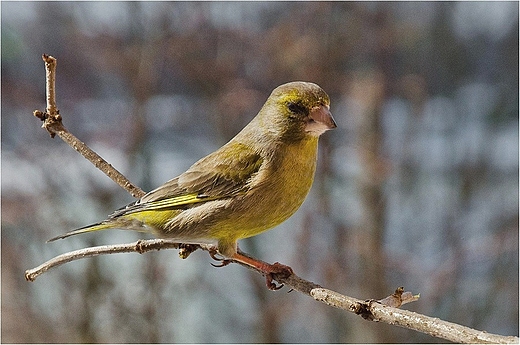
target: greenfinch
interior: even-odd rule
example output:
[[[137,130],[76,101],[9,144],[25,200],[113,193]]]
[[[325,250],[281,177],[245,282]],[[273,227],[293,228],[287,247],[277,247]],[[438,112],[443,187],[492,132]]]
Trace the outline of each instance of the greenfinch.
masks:
[[[238,250],[237,240],[257,235],[281,223],[288,218],[301,206],[311,187],[316,169],[319,136],[328,130],[335,128],[336,124],[330,112],[330,98],[318,85],[308,82],[290,82],[275,88],[255,118],[240,132],[221,148],[194,163],[187,171],[146,194],[140,199],[114,212],[104,221],[74,230],[49,240],[52,241],[83,233],[113,228],[128,229],[151,233],[156,237],[173,239],[184,244],[214,244],[224,261],[234,260],[256,267],[268,277],[276,269],[261,261],[256,261]]]

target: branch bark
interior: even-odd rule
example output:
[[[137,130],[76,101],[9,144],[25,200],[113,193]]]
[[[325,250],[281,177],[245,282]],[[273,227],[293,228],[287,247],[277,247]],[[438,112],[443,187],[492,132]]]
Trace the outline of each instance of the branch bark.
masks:
[[[519,337],[497,335],[477,330],[457,324],[434,318],[413,312],[388,306],[373,300],[363,301],[343,295],[327,289],[320,288],[316,288],[311,291],[310,295],[315,299],[328,305],[355,313],[367,319],[374,321],[378,321],[418,331],[435,337],[444,339],[458,343],[495,343],[502,344],[519,343]]]
[[[57,256],[32,269],[26,270],[25,275],[25,279],[32,282],[39,276],[52,268],[57,267],[69,262],[83,258],[109,254],[134,252],[143,253],[153,250],[168,249],[172,248],[177,249],[179,248],[179,244],[170,241],[157,239],[158,240],[144,240],[133,243],[112,245],[105,245],[85,248],[65,253]]]
[[[277,281],[322,303],[359,315],[366,320],[387,323],[423,333],[436,337],[459,343],[497,343],[506,344],[519,342],[519,338],[512,336],[503,336],[480,331],[467,327],[398,308],[402,305],[417,300],[419,296],[414,296],[408,292],[403,292],[401,287],[393,295],[381,300],[368,300],[364,301],[324,288],[317,284],[306,280],[294,274],[286,277],[280,276],[274,277]],[[172,241],[164,239],[154,239],[150,240],[140,240],[132,243],[100,246],[85,248],[60,255],[46,262],[35,268],[25,271],[25,280],[32,281],[50,269],[72,261],[100,255],[135,252],[142,254],[148,251],[166,249],[181,249],[180,256],[186,259],[195,249],[202,249],[206,251],[215,250],[211,245],[190,245],[186,247]],[[243,266],[261,273],[255,268],[239,262],[234,262]]]
[[[70,146],[80,153],[96,167],[103,172],[110,178],[134,197],[139,198],[143,196],[145,192],[130,182],[127,178],[90,148],[67,130],[62,123],[62,118],[57,107],[56,102],[55,85],[57,60],[51,56],[43,54],[42,58],[45,63],[46,73],[46,98],[47,104],[45,113],[36,109],[32,114],[44,122],[42,127],[46,129],[52,138],[57,135]]]
[[[293,273],[287,276],[280,276],[274,275],[274,279],[296,291],[303,293],[325,304],[351,312],[360,316],[367,320],[383,322],[403,327],[455,342],[464,343],[519,343],[519,337],[495,335],[456,324],[397,308],[404,304],[417,300],[419,296],[415,296],[408,292],[403,292],[403,288],[398,288],[395,293],[379,301],[374,300],[362,301],[324,288]],[[45,54],[41,56],[45,63],[46,75],[46,95],[47,105],[45,113],[35,109],[33,114],[44,122],[42,126],[49,132],[52,138],[57,135],[133,196],[139,198],[143,196],[145,192],[133,184],[123,175],[68,131],[62,124],[62,118],[56,105],[55,87],[56,59]],[[209,245],[187,245],[164,239],[154,239],[152,240],[141,240],[132,243],[91,247],[62,254],[32,269],[26,270],[25,277],[27,281],[33,281],[39,276],[50,269],[72,261],[84,258],[107,254],[137,252],[141,254],[152,250],[169,249],[180,249],[179,256],[184,259],[197,249],[208,251],[213,256],[215,248]],[[256,271],[262,274],[259,270],[241,262],[229,260]]]

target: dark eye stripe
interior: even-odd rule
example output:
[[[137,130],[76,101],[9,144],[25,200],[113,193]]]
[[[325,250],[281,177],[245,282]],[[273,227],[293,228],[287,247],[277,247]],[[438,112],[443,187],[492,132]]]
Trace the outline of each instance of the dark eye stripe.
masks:
[[[306,109],[301,103],[289,102],[287,105],[288,108],[292,113],[305,115],[307,113]]]

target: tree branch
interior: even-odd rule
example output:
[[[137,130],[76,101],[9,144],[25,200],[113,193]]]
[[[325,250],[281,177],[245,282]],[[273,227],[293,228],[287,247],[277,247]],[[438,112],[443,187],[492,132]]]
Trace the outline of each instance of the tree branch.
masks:
[[[47,104],[46,111],[42,112],[38,110],[33,111],[33,115],[37,117],[44,122],[42,127],[46,129],[52,138],[57,135],[70,146],[81,154],[121,187],[129,192],[133,197],[138,198],[143,196],[145,192],[133,184],[122,174],[86,145],[78,139],[65,128],[62,122],[62,118],[56,104],[55,88],[56,70],[57,61],[54,57],[43,54],[42,57],[45,63],[46,73],[46,96]]]
[[[417,300],[419,296],[414,296],[409,292],[403,292],[402,288],[397,289],[393,295],[381,300],[368,300],[364,301],[323,288],[319,285],[301,278],[294,273],[286,277],[274,276],[278,282],[284,284],[294,290],[307,295],[322,303],[356,314],[369,321],[377,321],[395,325],[458,343],[518,343],[520,338],[512,336],[504,336],[487,333],[456,324],[398,308],[402,305]],[[75,260],[107,254],[136,252],[142,254],[151,250],[172,249],[181,249],[179,255],[184,258],[197,249],[202,249],[206,251],[211,251],[215,248],[210,245],[181,245],[170,240],[162,239],[150,239],[125,244],[107,245],[85,248],[59,255],[35,268],[25,271],[25,279],[33,282],[37,277],[50,269]],[[260,273],[258,269],[239,262],[234,262]]]
[[[316,300],[331,306],[351,312],[371,321],[379,321],[403,327],[455,342],[466,343],[519,343],[519,337],[494,335],[466,327],[397,308],[404,304],[420,298],[398,288],[395,293],[379,301],[373,300],[363,301],[323,288],[292,273],[288,276],[272,275],[275,280],[295,290],[312,297]],[[33,114],[44,122],[42,126],[49,132],[52,138],[57,135],[133,196],[137,198],[141,197],[146,193],[134,185],[123,175],[68,131],[62,124],[62,118],[56,105],[55,88],[56,58],[44,54],[42,57],[45,62],[46,74],[46,95],[47,105],[45,113],[35,109]],[[27,281],[34,281],[37,277],[50,269],[72,261],[84,258],[107,254],[136,252],[141,254],[152,250],[169,249],[180,249],[179,254],[181,258],[186,259],[194,250],[201,249],[215,254],[215,247],[210,245],[196,244],[181,244],[167,239],[154,239],[152,240],[141,240],[132,243],[91,247],[62,254],[51,259],[35,268],[26,270],[25,277]],[[263,274],[260,270],[241,262],[226,259],[227,262],[234,262]]]
[[[310,295],[316,300],[331,306],[352,312],[372,321],[379,321],[413,330],[458,343],[498,343],[502,344],[515,343],[519,342],[519,337],[497,335],[477,330],[457,324],[434,318],[413,312],[388,306],[374,300],[364,301],[349,297],[327,289],[320,288],[316,288],[311,291]]]
[[[140,240],[134,243],[111,245],[105,245],[85,248],[69,252],[59,255],[32,269],[26,270],[25,275],[25,279],[32,282],[39,276],[52,268],[57,267],[72,261],[84,258],[107,254],[123,253],[136,252],[141,254],[151,250],[170,249],[170,248],[179,249],[179,243],[175,243],[171,241],[160,239],[153,240]]]

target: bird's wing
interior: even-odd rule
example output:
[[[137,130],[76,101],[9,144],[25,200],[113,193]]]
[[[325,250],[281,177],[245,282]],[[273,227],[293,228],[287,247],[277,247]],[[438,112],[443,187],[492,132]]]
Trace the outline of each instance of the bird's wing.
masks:
[[[200,160],[178,178],[179,186],[183,187],[189,192],[197,192],[202,196],[212,198],[224,198],[244,192],[249,188],[252,179],[259,171],[264,161],[261,155],[245,144],[235,143],[230,143],[212,154]]]
[[[184,173],[148,193],[139,200],[115,212],[112,217],[146,210],[169,209],[176,208],[180,209],[188,207],[195,203],[232,197],[246,192],[249,188],[252,180],[259,170],[263,161],[261,156],[245,145],[230,143],[220,149],[198,161]]]

